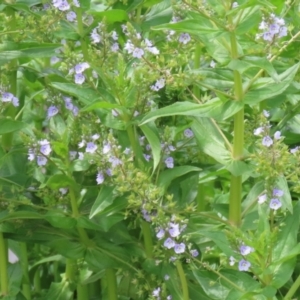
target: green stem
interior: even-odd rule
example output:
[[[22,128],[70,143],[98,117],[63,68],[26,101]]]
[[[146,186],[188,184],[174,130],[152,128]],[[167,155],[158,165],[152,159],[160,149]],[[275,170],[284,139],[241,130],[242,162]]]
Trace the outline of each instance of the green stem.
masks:
[[[181,263],[180,260],[177,260],[176,262],[176,266],[178,274],[180,279],[182,289],[183,297],[182,295],[182,300],[187,300],[191,299],[189,297],[188,285],[186,277]]]
[[[152,235],[151,231],[150,224],[145,221],[142,220],[141,222],[141,226],[144,240],[144,244],[147,257],[150,258],[152,257],[153,253],[153,246]]]
[[[66,270],[65,275],[66,273],[66,279],[70,281],[70,282],[74,282],[75,281],[75,277],[77,270],[76,271],[77,267],[76,260],[71,259],[67,259],[66,262]]]
[[[136,159],[136,165],[143,169],[143,157],[141,148],[136,137],[135,130],[133,126],[132,125],[128,125],[127,128],[127,132],[130,143]],[[128,120],[125,121],[128,122]]]
[[[291,300],[293,296],[296,292],[298,289],[300,285],[300,274],[289,290],[284,298],[284,300]]]
[[[194,61],[194,69],[199,69],[200,67],[200,61],[202,46],[200,43],[197,43],[195,48]],[[199,100],[200,98],[200,90],[198,86],[194,85],[193,88],[193,93]]]
[[[75,10],[77,18],[78,34],[79,32],[80,38],[81,47],[85,61],[87,61],[89,60],[87,44],[85,39],[84,38],[84,31],[82,19],[82,9],[80,8],[76,8]]]
[[[205,185],[203,183],[199,183],[198,186],[197,203],[197,208],[198,212],[205,211],[206,202],[205,201]]]
[[[54,282],[59,282],[60,280],[60,276],[59,271],[58,269],[59,265],[58,261],[54,261],[53,266],[53,272],[54,278]]]
[[[37,292],[37,294],[41,293],[42,289],[41,288],[41,277],[39,265],[36,269],[33,280],[34,286],[34,290],[36,294]]]
[[[2,232],[0,232],[0,279],[1,295],[4,296],[8,294],[8,276],[7,272],[8,268],[7,255],[7,245]]]
[[[110,268],[109,268],[107,269],[106,270],[106,276],[108,292],[108,299],[111,300],[116,300],[118,299],[117,286],[117,282],[115,273],[114,269]]]
[[[31,287],[28,270],[28,256],[27,247],[26,243],[20,243],[21,257],[21,266],[23,275],[22,282],[22,290],[23,294],[27,300],[31,300]]]
[[[242,176],[231,175],[230,195],[229,200],[229,220],[231,224],[238,225],[241,223],[241,211],[242,189]],[[244,107],[234,115],[234,131],[233,146],[233,150],[232,154],[233,160],[239,160],[243,157],[244,137]],[[243,95],[242,78],[240,73],[235,70],[234,73],[234,89],[235,97],[236,101],[243,101]],[[238,56],[238,50],[236,38],[234,31],[233,33],[232,31],[230,39],[231,43],[232,58],[237,60]]]
[[[77,300],[85,300],[89,299],[89,294],[88,287],[87,285],[83,285],[79,283],[77,285]]]

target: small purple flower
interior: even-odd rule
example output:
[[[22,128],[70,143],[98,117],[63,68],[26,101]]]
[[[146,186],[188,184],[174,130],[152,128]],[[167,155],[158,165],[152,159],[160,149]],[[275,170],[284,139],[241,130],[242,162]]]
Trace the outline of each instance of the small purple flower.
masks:
[[[243,259],[239,262],[239,266],[238,267],[239,271],[248,271],[251,266],[251,263]]]
[[[232,4],[232,8],[236,8],[240,5],[236,2],[233,2]]]
[[[114,156],[111,157],[107,160],[112,164],[112,168],[116,168],[115,167],[122,164],[122,161],[118,158]]]
[[[118,39],[118,35],[116,31],[112,31],[111,36],[112,34],[112,39],[115,41],[119,40]]]
[[[241,255],[245,256],[249,254],[255,250],[251,247],[246,245],[241,245],[240,247],[240,251]]]
[[[73,2],[74,6],[79,7],[80,7],[80,4],[78,0],[73,0]]]
[[[159,240],[163,238],[165,236],[165,232],[162,228],[157,232],[156,236]]]
[[[171,238],[167,238],[164,243],[164,246],[168,249],[170,249],[174,247],[175,245],[174,239],[173,241]]]
[[[144,54],[144,50],[140,48],[135,48],[132,53],[132,56],[136,58],[142,58],[142,57]]]
[[[182,33],[179,37],[179,42],[183,44],[187,44],[191,39],[190,35],[187,33]]]
[[[54,56],[50,58],[50,65],[53,65],[59,62],[61,59],[55,56]]]
[[[78,143],[78,147],[80,148],[83,148],[85,146],[86,142],[87,141],[83,140],[82,141]]]
[[[80,74],[84,72],[86,69],[90,68],[90,65],[88,63],[85,62],[75,65],[74,70],[76,74]]]
[[[259,204],[263,204],[267,199],[267,195],[265,194],[261,195],[258,197],[258,202]]]
[[[133,53],[133,52],[135,49],[134,45],[132,44],[131,40],[128,40],[125,45],[124,48],[128,53],[129,54]]]
[[[191,129],[188,129],[184,130],[184,136],[187,138],[192,138],[194,135],[192,130]]]
[[[12,102],[13,106],[18,107],[19,105],[19,99],[17,97],[13,97]]]
[[[106,173],[110,178],[112,175],[112,171],[109,167],[107,170],[106,168]]]
[[[146,209],[142,209],[141,211],[143,215],[143,217],[147,222],[151,222],[152,219],[150,214],[149,213]]]
[[[262,141],[262,145],[267,146],[265,147],[270,147],[273,143],[273,141],[269,136],[265,136]]]
[[[112,109],[112,115],[115,117],[119,116],[118,110],[117,112],[115,109]]]
[[[270,43],[273,39],[273,37],[274,35],[270,32],[264,32],[262,36],[265,41],[270,41]]]
[[[263,114],[266,118],[270,117],[270,115],[269,111],[265,110],[263,110]]]
[[[75,74],[74,79],[75,83],[80,85],[84,83],[85,81],[85,76],[83,74],[79,73],[80,74]]]
[[[232,266],[235,264],[235,258],[232,256],[230,256],[229,259],[229,265]]]
[[[165,86],[165,79],[163,78],[161,78],[157,80],[155,84],[150,87],[152,89],[150,90],[157,91],[161,89]]]
[[[99,134],[95,134],[90,137],[94,140],[96,140],[100,138],[100,135]]]
[[[103,172],[99,171],[97,174],[96,179],[96,181],[98,185],[103,183],[104,181],[104,176]]]
[[[72,110],[73,115],[76,116],[77,116],[79,112],[79,108],[76,106],[74,106]]]
[[[50,142],[45,139],[46,140],[42,140],[38,142],[41,146],[40,148],[40,152],[46,156],[47,156],[51,153],[52,149],[51,150]]]
[[[213,59],[210,63],[210,67],[213,68],[217,67],[216,66],[216,63]]]
[[[35,154],[34,149],[30,148],[28,151],[28,159],[29,161],[33,161],[35,158]]]
[[[171,278],[170,277],[167,273],[164,277],[164,280],[167,281]]]
[[[59,188],[59,192],[63,195],[67,194],[68,190],[68,188]]]
[[[179,224],[171,223],[170,224],[170,229],[168,230],[171,237],[174,237],[172,238],[179,236],[180,234]]]
[[[101,36],[98,34],[97,29],[98,28],[94,28],[92,31],[91,35],[92,43],[96,44],[101,42]]]
[[[77,152],[78,151],[69,151],[69,158],[70,160],[74,160],[76,158]]]
[[[107,154],[111,149],[111,147],[110,143],[107,142],[103,144],[103,151],[102,149],[103,154]]]
[[[174,166],[174,159],[172,157],[168,157],[165,161],[166,167],[169,168],[173,168]]]
[[[174,249],[175,253],[180,254],[185,252],[185,249],[186,247],[184,243],[179,243],[181,244],[176,244],[174,247]]]
[[[94,154],[97,149],[97,145],[96,145],[92,142],[88,142],[86,148],[86,152],[89,153]]]
[[[196,249],[192,249],[191,251],[190,249],[190,253],[193,257],[197,257],[199,254],[199,253]]]
[[[278,24],[274,23],[272,24],[270,24],[269,27],[269,32],[274,35],[275,34],[279,33],[280,26]]]
[[[170,295],[168,295],[166,299],[167,300],[172,300],[172,296]]]
[[[76,19],[76,13],[73,11],[71,11],[67,13],[66,17],[69,22],[74,22]]]
[[[143,154],[144,157],[147,162],[149,162],[151,158],[151,155],[145,154]]]
[[[115,43],[113,43],[111,47],[111,51],[115,53],[116,51],[117,53],[119,49],[119,45],[116,41]]]
[[[290,152],[291,154],[295,154],[299,149],[299,147],[298,146],[290,150]]]
[[[57,114],[59,111],[57,107],[53,105],[52,105],[48,108],[47,113],[47,118],[49,119]]]
[[[47,161],[47,158],[43,156],[37,156],[37,163],[39,166],[43,166],[46,165]]]
[[[282,190],[275,188],[273,190],[273,196],[277,197],[281,197],[285,194],[284,193]]]
[[[274,210],[278,210],[282,205],[281,201],[278,199],[275,198],[271,199],[269,207]]]
[[[8,92],[4,92],[3,94],[2,92],[2,102],[11,102],[14,96],[14,95]]]
[[[159,297],[161,289],[159,286],[158,288],[153,290],[152,295],[157,298]]]
[[[274,135],[274,137],[277,141],[278,140],[281,138],[281,132],[280,131],[276,131]]]
[[[287,36],[288,32],[287,34],[287,27],[284,26],[280,28],[278,36],[280,38],[286,36]]]
[[[253,133],[253,134],[257,136],[258,135],[259,135],[264,132],[264,127],[259,127],[255,129]]]
[[[84,153],[82,152],[78,152],[78,158],[79,160],[83,160],[84,158]]]

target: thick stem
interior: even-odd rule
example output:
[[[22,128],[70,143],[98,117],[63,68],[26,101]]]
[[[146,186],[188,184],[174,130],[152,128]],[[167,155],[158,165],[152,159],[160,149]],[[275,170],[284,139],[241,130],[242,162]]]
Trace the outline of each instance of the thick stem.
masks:
[[[144,240],[144,244],[147,257],[150,258],[152,257],[153,253],[153,246],[152,235],[151,231],[150,224],[145,221],[142,220],[141,222],[141,226]]]
[[[229,220],[231,224],[238,225],[241,223],[241,211],[242,189],[242,176],[237,176],[231,175],[230,195],[229,202]],[[244,137],[244,109],[242,109],[234,115],[234,130],[233,147],[233,151],[232,156],[233,160],[239,160],[243,157]],[[236,101],[242,101],[243,97],[243,93],[242,80],[241,74],[235,70],[234,73],[234,87],[235,97]],[[235,33],[232,31],[230,40],[231,42],[232,58],[234,59],[238,58],[238,48]]]
[[[42,290],[41,285],[41,279],[40,268],[39,265],[36,269],[33,280],[34,285],[34,289],[35,293],[40,294]]]
[[[31,287],[28,270],[28,256],[27,247],[26,243],[20,243],[21,257],[21,264],[23,276],[22,281],[22,290],[23,294],[27,300],[31,300]]]
[[[188,285],[186,277],[181,263],[180,260],[177,260],[176,263],[177,271],[180,279],[182,290],[183,295],[182,296],[182,300],[190,300],[189,296]]]
[[[133,151],[134,152],[136,165],[142,169],[143,169],[143,156],[141,148],[139,143],[136,137],[135,130],[135,129],[132,125],[128,125],[127,130],[128,137]]]
[[[197,198],[197,209],[199,212],[204,211],[205,211],[205,205],[206,207],[205,198],[205,185],[203,183],[199,183],[198,186],[198,192],[196,200]]]
[[[284,300],[291,300],[293,296],[299,288],[300,286],[300,274],[289,290],[284,298]]]
[[[116,275],[114,269],[110,268],[109,268],[107,269],[106,270],[106,276],[108,292],[108,299],[111,300],[117,300],[118,298],[117,288],[117,284]]]
[[[89,294],[88,287],[87,285],[83,285],[79,283],[78,285],[77,283],[77,300],[85,300],[89,299]]]
[[[66,279],[70,281],[70,282],[74,282],[75,280],[77,269],[77,267],[76,260],[71,259],[67,259],[66,262],[66,270],[65,275],[66,273]]]
[[[7,256],[7,245],[2,232],[0,232],[0,279],[1,295],[4,296],[8,294],[8,276],[7,271],[8,267]]]

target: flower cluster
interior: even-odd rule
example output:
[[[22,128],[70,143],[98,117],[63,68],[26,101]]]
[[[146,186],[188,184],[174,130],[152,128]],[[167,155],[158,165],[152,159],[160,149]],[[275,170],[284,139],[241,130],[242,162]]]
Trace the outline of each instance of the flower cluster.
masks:
[[[29,161],[33,161],[36,157],[37,161],[37,163],[39,166],[43,166],[47,164],[48,158],[47,160],[47,156],[49,156],[52,150],[50,144],[51,143],[47,140],[45,139],[38,142],[36,146],[35,144],[34,147],[29,149],[28,152],[28,159]]]
[[[75,105],[72,102],[72,101],[71,97],[62,96],[63,99],[65,104],[65,108],[73,113],[74,116],[77,116],[79,112],[79,108]],[[58,114],[59,112],[59,107],[56,105],[52,104],[47,110],[47,119],[49,119]]]
[[[287,26],[286,28],[284,19],[277,17],[273,14],[271,14],[269,18],[267,18],[263,17],[263,19],[258,28],[264,32],[257,34],[256,38],[258,39],[261,38],[266,41],[271,42],[275,40],[276,38],[280,38],[286,36],[287,36]]]
[[[83,63],[76,64],[74,67],[69,70],[69,74],[71,74],[75,73],[74,78],[75,83],[79,85],[83,84],[84,83],[86,78],[85,77],[83,73],[86,69],[90,68],[90,66],[87,62],[83,62]]]
[[[243,244],[239,247],[239,251],[243,258],[239,261],[238,266],[239,271],[247,271],[250,269],[251,265],[251,263],[245,259],[245,257],[255,251],[253,250],[255,249],[247,245]],[[234,265],[236,261],[234,257],[232,256],[230,256],[229,261],[229,265],[232,266]]]
[[[281,197],[285,194],[284,193],[282,190],[275,188],[274,188],[272,192],[272,197],[269,204],[269,207],[274,210],[278,210],[282,205],[281,200],[280,202],[279,197]],[[266,192],[258,197],[258,203],[261,204],[265,203],[267,199],[268,198]]]
[[[274,140],[269,136],[268,131],[270,127],[271,126],[261,126],[263,127],[259,127],[254,130],[253,134],[257,136],[260,135],[264,135],[262,141],[262,145],[268,147],[269,147],[274,144]],[[280,140],[281,138],[281,133],[280,131],[276,131],[273,136],[275,140]]]
[[[0,100],[4,103],[11,103],[14,105],[12,106],[18,107],[19,105],[19,99],[16,97],[11,93],[7,92],[3,92],[1,93],[0,94]]]

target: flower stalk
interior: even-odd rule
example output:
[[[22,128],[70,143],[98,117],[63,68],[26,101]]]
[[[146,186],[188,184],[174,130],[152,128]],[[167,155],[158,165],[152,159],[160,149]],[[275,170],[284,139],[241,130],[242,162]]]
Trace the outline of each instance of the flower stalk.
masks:
[[[1,295],[4,296],[8,294],[8,276],[7,271],[8,267],[7,254],[7,244],[3,236],[3,234],[4,233],[0,232],[0,281]]]

